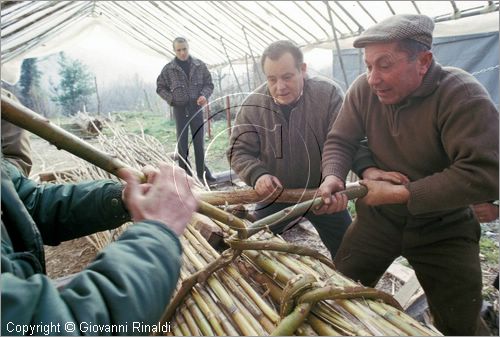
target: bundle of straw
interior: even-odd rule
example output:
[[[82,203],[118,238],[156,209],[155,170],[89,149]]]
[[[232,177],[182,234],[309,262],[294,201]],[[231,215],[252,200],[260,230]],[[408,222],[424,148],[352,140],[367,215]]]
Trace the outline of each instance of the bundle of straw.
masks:
[[[273,251],[277,249],[284,251],[293,251],[296,247],[287,244],[280,238],[268,232],[263,232],[247,240],[245,250],[231,248],[220,254],[212,248],[196,229],[190,225],[181,240],[184,248],[183,265],[177,291],[162,320],[169,321],[174,328],[173,335],[334,335],[439,335],[438,331],[422,325],[394,306],[398,306],[391,296],[360,285],[337,273],[330,265],[310,256]],[[240,244],[233,245],[235,231],[216,221],[232,239],[226,240],[235,247],[242,248]],[[217,261],[222,261],[218,270],[214,271],[210,265]],[[193,283],[193,276],[197,281],[187,294],[184,287]]]
[[[439,335],[438,331],[420,324],[400,310],[392,297],[374,289],[366,288],[352,281],[335,271],[330,260],[318,253],[306,248],[288,244],[266,230],[273,218],[251,224],[213,206],[204,206],[203,214],[213,214],[212,219],[225,233],[225,241],[231,247],[219,254],[191,224],[181,238],[184,250],[181,276],[176,293],[162,318],[163,322],[169,321],[174,335],[356,335]],[[154,165],[161,161],[169,160],[162,145],[152,137],[126,134],[123,130],[108,125],[107,129],[112,131],[112,137],[99,136],[103,150],[111,152],[131,166],[139,169],[147,164]],[[113,178],[110,174],[82,160],[74,180]],[[88,237],[92,244],[101,249],[119,235],[126,226],[116,230],[98,233]]]

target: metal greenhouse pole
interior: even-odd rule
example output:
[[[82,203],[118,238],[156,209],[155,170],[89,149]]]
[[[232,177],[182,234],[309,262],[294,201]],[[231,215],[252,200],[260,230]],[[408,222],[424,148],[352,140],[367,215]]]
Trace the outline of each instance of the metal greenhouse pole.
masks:
[[[253,62],[254,76],[255,79],[255,73],[257,73],[259,80],[259,84],[263,82],[262,81],[261,74],[259,70],[258,65],[254,56],[253,51],[244,26],[242,26],[243,33],[247,43],[251,58]],[[255,85],[255,81],[254,79],[254,83]]]
[[[236,82],[238,86],[239,92],[242,92],[242,88],[241,87],[234,69],[230,58],[227,52],[225,45],[223,41],[223,37],[221,36],[220,35],[220,40],[224,50],[229,64],[235,78]]]
[[[326,4],[329,17],[330,24],[332,28],[334,40],[342,71],[344,79],[346,86],[346,88],[349,87],[349,83],[347,77],[341,54],[340,46],[339,45],[337,36],[334,24],[332,17],[330,5],[329,5],[328,1],[324,1],[325,5]],[[335,56],[333,49],[332,50],[332,78],[333,76]]]

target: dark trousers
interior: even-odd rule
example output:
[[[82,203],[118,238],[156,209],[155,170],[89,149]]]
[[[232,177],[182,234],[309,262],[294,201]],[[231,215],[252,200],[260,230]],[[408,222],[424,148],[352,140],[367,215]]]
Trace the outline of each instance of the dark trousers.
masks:
[[[412,266],[421,285],[426,294],[435,325],[444,335],[474,335],[478,326],[482,297],[482,282],[479,255],[480,226],[470,209],[450,213],[442,216],[425,219],[408,216],[403,216],[390,207],[369,207],[358,201],[356,205],[357,213],[356,218],[348,229],[334,261],[338,271],[351,278],[373,288],[393,260],[401,255],[405,257]]]
[[[316,215],[312,212],[308,212],[302,215],[304,217],[308,219],[316,229],[322,241],[330,252],[332,259],[336,254],[342,240],[343,236],[351,222],[351,218],[347,210],[341,212],[332,214],[320,215]],[[261,219],[267,216],[275,213],[287,207],[293,206],[290,204],[275,203],[271,204],[258,204],[254,212],[257,219]],[[290,222],[290,220],[277,223],[278,224],[272,226],[273,233],[277,234],[282,233]]]
[[[173,110],[176,123],[177,145],[177,149],[180,157],[185,160],[179,160],[179,166],[189,172],[186,165],[189,165],[188,156],[190,143],[193,142],[196,166],[196,172],[198,177],[202,177],[205,168],[204,153],[204,127],[203,110],[195,103],[191,103],[181,107],[174,106]],[[189,129],[191,129],[191,142],[188,142],[189,136]]]

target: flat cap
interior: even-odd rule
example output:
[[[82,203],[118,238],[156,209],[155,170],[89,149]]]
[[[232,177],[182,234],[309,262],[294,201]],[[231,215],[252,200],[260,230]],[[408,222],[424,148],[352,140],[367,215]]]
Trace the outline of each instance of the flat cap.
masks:
[[[392,16],[365,30],[359,37],[355,39],[353,45],[357,48],[362,48],[371,43],[383,43],[406,39],[414,40],[423,44],[430,49],[432,45],[432,35],[434,27],[434,21],[429,17],[424,15],[410,14],[400,14]]]

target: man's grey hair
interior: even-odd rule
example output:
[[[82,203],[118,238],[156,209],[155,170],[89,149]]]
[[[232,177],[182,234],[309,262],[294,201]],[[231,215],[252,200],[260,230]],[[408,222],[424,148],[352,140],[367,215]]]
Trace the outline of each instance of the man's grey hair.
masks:
[[[177,37],[173,40],[172,44],[174,51],[175,49],[175,44],[178,43],[185,43],[187,44],[188,42],[186,38],[182,37]]]
[[[407,53],[409,60],[414,61],[417,57],[420,52],[431,50],[427,46],[422,43],[419,42],[412,39],[404,39],[402,40],[398,40],[397,42],[397,46],[398,50]]]
[[[276,60],[286,53],[290,53],[293,57],[295,61],[296,68],[300,70],[303,63],[303,54],[299,47],[291,41],[285,40],[281,40],[272,43],[265,49],[261,57],[261,65],[264,70],[264,64],[266,59],[268,58],[272,60]]]

